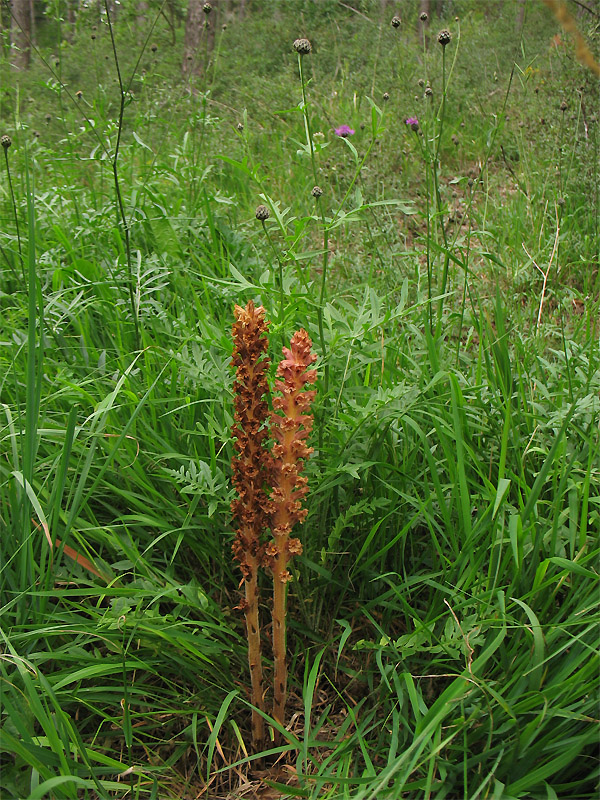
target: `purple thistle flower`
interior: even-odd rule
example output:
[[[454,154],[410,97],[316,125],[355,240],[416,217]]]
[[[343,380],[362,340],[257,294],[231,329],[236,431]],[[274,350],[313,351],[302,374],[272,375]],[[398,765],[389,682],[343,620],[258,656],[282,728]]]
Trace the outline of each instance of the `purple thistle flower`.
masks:
[[[405,124],[410,127],[414,132],[418,131],[419,127],[419,123],[417,118],[415,117],[410,117],[405,120]]]
[[[348,125],[344,124],[335,129],[334,131],[337,136],[344,138],[346,138],[355,134],[355,130],[349,127]]]

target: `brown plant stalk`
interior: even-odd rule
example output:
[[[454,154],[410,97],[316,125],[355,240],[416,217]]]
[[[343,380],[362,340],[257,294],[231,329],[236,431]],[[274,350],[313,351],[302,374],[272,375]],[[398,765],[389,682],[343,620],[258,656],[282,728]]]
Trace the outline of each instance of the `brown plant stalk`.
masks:
[[[236,305],[232,332],[234,343],[232,366],[236,366],[236,377],[234,383],[234,424],[232,429],[236,454],[232,461],[232,481],[238,495],[230,506],[237,523],[237,532],[232,548],[234,559],[239,562],[246,595],[239,606],[245,613],[248,643],[248,657],[251,679],[251,703],[258,709],[263,710],[263,680],[259,617],[258,570],[264,559],[264,546],[261,542],[261,534],[268,525],[269,502],[265,488],[272,472],[270,455],[267,447],[269,410],[265,397],[269,391],[267,377],[270,361],[266,354],[268,343],[266,334],[268,326],[263,306],[256,308],[251,300],[245,308]],[[252,741],[256,748],[264,738],[263,717],[253,708],[252,715]]]
[[[265,551],[266,562],[271,568],[274,583],[272,620],[273,625],[274,686],[273,717],[280,725],[284,724],[287,689],[286,638],[286,592],[291,576],[287,567],[293,555],[302,553],[302,545],[298,538],[289,538],[293,526],[304,521],[308,511],[302,507],[302,499],[308,493],[307,478],[301,475],[304,461],[314,449],[306,446],[306,440],[312,429],[313,419],[309,409],[317,392],[305,390],[307,385],[316,382],[316,370],[308,370],[317,358],[311,351],[312,343],[306,331],[301,329],[293,335],[289,348],[283,348],[284,358],[278,366],[275,390],[281,395],[274,398],[270,421],[273,440],[271,470],[271,515],[270,524],[273,536]]]

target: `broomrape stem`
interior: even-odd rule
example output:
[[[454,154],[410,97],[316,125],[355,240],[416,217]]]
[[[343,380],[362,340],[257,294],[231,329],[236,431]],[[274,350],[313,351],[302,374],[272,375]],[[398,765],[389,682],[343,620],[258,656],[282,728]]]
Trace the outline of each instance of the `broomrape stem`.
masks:
[[[263,681],[259,613],[258,564],[258,559],[247,556],[247,563],[252,572],[251,577],[245,581],[245,598],[246,604],[245,611],[248,645],[248,659],[251,681],[251,704],[257,708],[252,708],[252,741],[254,746],[258,747],[264,739],[264,724],[263,717],[256,709],[263,709]]]
[[[272,449],[273,489],[271,496],[271,528],[274,539],[265,549],[273,575],[273,630],[274,686],[273,717],[280,725],[284,726],[287,692],[286,632],[287,584],[292,578],[287,568],[292,556],[302,552],[302,544],[298,539],[289,537],[295,523],[304,521],[308,513],[300,501],[308,493],[307,479],[301,475],[304,461],[314,449],[306,446],[305,441],[312,429],[314,419],[308,410],[316,394],[315,390],[305,391],[306,385],[314,383],[317,377],[316,370],[308,369],[317,358],[311,351],[312,343],[306,331],[300,329],[292,338],[289,349],[283,348],[284,358],[279,364],[275,389],[282,395],[274,398],[271,419],[271,433],[275,442]],[[280,739],[276,732],[274,740]]]
[[[263,682],[259,614],[258,570],[264,558],[264,548],[261,542],[261,535],[267,523],[268,501],[265,488],[270,471],[270,457],[266,444],[268,433],[266,426],[269,410],[264,398],[268,393],[267,373],[270,363],[266,353],[268,342],[266,335],[268,325],[263,307],[257,307],[250,301],[245,308],[235,307],[235,321],[232,332],[234,343],[232,363],[237,369],[234,385],[235,409],[232,433],[236,440],[234,446],[237,454],[232,461],[232,481],[238,495],[231,505],[232,512],[239,524],[232,548],[233,556],[239,563],[245,588],[245,597],[238,607],[245,612],[248,644],[248,658],[251,681],[252,721],[252,743],[257,749],[264,738],[263,718],[257,709],[263,710]]]

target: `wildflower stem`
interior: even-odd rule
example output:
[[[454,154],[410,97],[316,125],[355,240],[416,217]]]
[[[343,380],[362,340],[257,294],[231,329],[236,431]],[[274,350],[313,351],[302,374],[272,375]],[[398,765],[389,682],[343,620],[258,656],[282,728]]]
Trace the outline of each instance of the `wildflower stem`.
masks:
[[[25,280],[24,264],[23,260],[21,239],[18,218],[16,202],[12,182],[8,156],[8,148],[3,147],[5,159],[8,183],[16,229],[19,254],[23,278]]]
[[[119,114],[117,128],[117,137],[112,164],[114,184],[117,201],[117,221],[121,223],[124,232],[128,279],[127,281],[130,305],[134,325],[136,350],[140,348],[138,317],[138,312],[135,301],[133,283],[133,275],[129,226],[126,218],[120,185],[118,170],[118,159],[123,125],[126,91],[123,83],[108,3],[104,0],[105,8],[119,85],[120,97]]]
[[[268,242],[274,254],[278,264],[279,280],[280,306],[279,323],[281,325],[283,324],[285,303],[283,273],[283,263],[279,253],[272,240],[264,220],[261,220],[264,232]]]
[[[324,333],[323,316],[329,254],[329,227],[326,221],[322,204],[319,204],[323,242],[322,269],[321,283],[317,311],[318,326],[321,351],[321,356],[324,360],[323,382],[324,398],[328,396],[329,376],[329,367],[326,355],[326,346]],[[318,185],[316,161],[306,94],[306,88],[301,55],[298,55],[298,61],[302,95],[302,109],[305,127],[306,138],[309,145],[314,184]],[[319,452],[321,453],[323,449],[324,427],[323,423],[324,411],[319,428]]]
[[[442,208],[441,197],[439,186],[438,171],[439,155],[444,124],[447,86],[446,83],[446,48],[442,47],[442,96],[440,117],[434,156],[433,161],[434,185],[437,214],[441,228],[444,245],[444,260],[440,290],[440,297],[438,305],[437,321],[435,334],[436,338],[440,335],[444,302],[444,295],[446,291],[450,258],[450,251],[448,245],[447,237]]]
[[[427,140],[427,131],[425,131],[424,140],[424,145],[419,136],[418,141],[421,149],[421,153],[425,166],[426,190],[425,194],[426,206],[426,224],[427,228],[426,239],[426,252],[427,284],[428,299],[427,308],[428,318],[430,331],[433,335],[432,289],[432,275],[431,252],[431,220],[430,197],[430,155]]]

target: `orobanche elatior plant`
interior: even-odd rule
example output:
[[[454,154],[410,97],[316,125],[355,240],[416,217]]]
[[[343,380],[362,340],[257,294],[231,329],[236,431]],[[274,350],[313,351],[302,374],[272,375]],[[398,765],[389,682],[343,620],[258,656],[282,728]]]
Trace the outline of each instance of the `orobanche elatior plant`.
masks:
[[[273,717],[280,725],[284,724],[287,687],[286,641],[286,589],[291,577],[288,566],[291,557],[302,552],[301,541],[290,536],[293,526],[305,519],[307,512],[301,504],[308,490],[307,479],[301,475],[304,461],[313,450],[305,444],[314,422],[309,408],[317,392],[305,388],[316,381],[316,370],[309,368],[318,358],[311,351],[312,343],[305,330],[299,330],[292,337],[289,348],[283,348],[284,357],[277,369],[272,412],[267,401],[269,393],[268,376],[270,366],[265,309],[249,301],[245,308],[236,305],[233,332],[234,346],[232,364],[237,369],[233,388],[235,409],[233,432],[236,454],[232,461],[232,480],[238,496],[232,503],[232,511],[237,523],[237,531],[232,550],[242,572],[245,596],[240,605],[246,616],[252,704],[252,738],[256,747],[264,740],[263,718],[258,710],[264,711],[259,610],[258,571],[265,568],[273,578],[272,638],[274,663],[273,688]],[[267,530],[273,537],[267,542]]]

